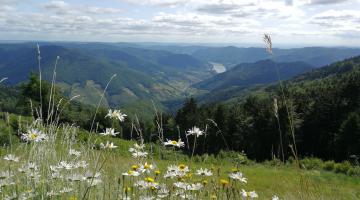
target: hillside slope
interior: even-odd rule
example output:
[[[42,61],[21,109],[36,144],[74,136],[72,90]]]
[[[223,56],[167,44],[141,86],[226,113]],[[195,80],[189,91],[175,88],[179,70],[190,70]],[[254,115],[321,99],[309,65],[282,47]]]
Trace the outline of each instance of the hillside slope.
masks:
[[[79,45],[72,45],[71,47],[61,44],[58,45],[50,44],[41,47],[41,69],[44,80],[51,80],[54,68],[56,57],[60,56],[56,72],[56,76],[57,82],[69,96],[80,94],[82,102],[89,104],[96,104],[99,99],[102,92],[111,76],[117,75],[112,81],[107,91],[107,100],[106,104],[113,106],[118,105],[124,105],[138,101],[160,101],[182,97],[184,91],[189,84],[202,80],[212,74],[205,62],[198,60],[190,55],[180,54],[176,54],[164,51],[152,51],[125,47],[119,48],[115,46],[93,44],[89,46]],[[35,45],[30,43],[24,44],[4,44],[0,45],[0,73],[1,77],[9,77],[7,83],[13,84],[17,84],[27,80],[31,72],[38,73],[38,65]],[[151,59],[150,55],[155,55]]]
[[[251,86],[253,85],[270,83],[278,80],[277,69],[279,73],[281,79],[287,79],[299,74],[303,73],[312,69],[313,67],[305,63],[300,62],[284,63],[276,63],[270,60],[263,60],[255,63],[251,63],[241,64],[236,66],[228,71],[217,75],[201,82],[194,84],[194,87],[201,89],[208,90],[217,90],[229,88],[238,86],[245,87]]]

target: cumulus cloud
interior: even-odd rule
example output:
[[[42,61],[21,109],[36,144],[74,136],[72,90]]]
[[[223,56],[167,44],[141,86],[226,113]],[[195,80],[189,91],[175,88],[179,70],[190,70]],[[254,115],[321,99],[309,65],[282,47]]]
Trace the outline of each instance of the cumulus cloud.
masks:
[[[302,16],[303,12],[297,8],[292,6],[289,6],[289,2],[283,1],[263,1],[255,3],[252,1],[234,1],[224,2],[220,1],[218,2],[205,4],[197,8],[197,11],[205,13],[212,14],[231,15],[235,17],[241,17],[246,18],[246,17],[269,18],[285,18]]]
[[[310,23],[314,24],[318,26],[322,29],[322,34],[329,34],[345,38],[360,38],[360,13],[356,10],[329,10],[315,15],[310,19]]]
[[[346,2],[349,0],[311,0],[307,2],[309,3],[307,4],[314,4],[312,5],[316,4],[314,5],[319,4],[333,4]]]
[[[14,7],[7,5],[0,5],[0,11],[2,12],[6,12],[13,11],[16,9]]]
[[[172,7],[184,5],[188,3],[190,1],[188,0],[120,0],[131,4],[142,5],[160,6],[161,7]]]
[[[55,0],[57,1],[51,1],[42,5],[42,7],[46,10],[54,12],[57,14],[62,15],[71,14],[76,15],[80,15],[85,13],[88,14],[115,14],[120,13],[123,11],[120,9],[104,7],[98,7],[82,5],[70,5],[70,4],[63,1]]]

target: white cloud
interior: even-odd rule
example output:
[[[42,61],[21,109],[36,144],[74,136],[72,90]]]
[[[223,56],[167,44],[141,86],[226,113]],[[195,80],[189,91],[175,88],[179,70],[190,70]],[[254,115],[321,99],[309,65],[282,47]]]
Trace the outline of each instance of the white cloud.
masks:
[[[309,0],[308,3],[309,4],[314,4],[312,5],[317,4],[334,4],[346,2],[349,0]]]
[[[120,0],[131,4],[140,5],[149,5],[153,6],[168,7],[174,7],[187,4],[190,1],[188,0]]]
[[[314,24],[318,26],[322,29],[323,34],[329,34],[339,36],[345,38],[360,38],[360,12],[357,10],[329,10],[315,15],[310,19],[310,23]]]
[[[42,6],[45,10],[55,12],[56,14],[63,15],[80,15],[85,13],[86,14],[115,14],[120,13],[123,11],[120,9],[105,7],[100,7],[81,5],[71,5],[67,3],[64,1],[51,1],[49,2],[42,5]]]
[[[251,1],[228,1],[225,3],[222,1],[217,1],[219,2],[205,4],[198,7],[197,11],[210,14],[214,14],[231,15],[235,17],[239,17],[246,18],[250,17],[265,18],[289,18],[302,16],[305,14],[301,10],[296,7],[288,5],[285,1],[261,1],[257,2]]]

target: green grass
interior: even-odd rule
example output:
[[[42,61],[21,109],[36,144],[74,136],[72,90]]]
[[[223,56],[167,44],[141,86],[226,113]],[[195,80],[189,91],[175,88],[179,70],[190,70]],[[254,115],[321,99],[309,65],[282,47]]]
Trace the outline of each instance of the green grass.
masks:
[[[201,183],[206,179],[209,183],[199,192],[190,192],[194,195],[198,195],[196,199],[210,199],[210,195],[216,195],[217,199],[227,199],[226,195],[234,195],[228,199],[237,199],[242,188],[248,191],[256,191],[260,199],[270,199],[276,194],[282,199],[316,199],[337,200],[360,199],[360,178],[339,173],[325,171],[320,168],[309,170],[300,169],[291,164],[271,166],[271,162],[257,163],[250,161],[243,165],[238,166],[238,170],[242,172],[248,181],[246,185],[230,180],[227,175],[236,167],[235,160],[238,153],[230,152],[225,152],[218,156],[197,156],[192,159],[179,151],[174,151],[170,148],[166,148],[158,144],[146,144],[146,151],[150,153],[148,159],[133,159],[128,149],[134,145],[136,141],[129,141],[88,132],[69,125],[45,126],[41,124],[31,124],[31,118],[21,118],[20,127],[18,122],[19,117],[15,115],[10,115],[9,120],[11,129],[9,133],[9,127],[4,120],[0,120],[0,127],[1,139],[7,138],[11,133],[12,141],[12,146],[0,147],[0,173],[9,171],[14,174],[13,180],[15,185],[1,187],[1,183],[4,179],[0,177],[1,199],[13,194],[22,195],[34,195],[33,199],[69,199],[74,198],[82,200],[86,192],[86,199],[117,199],[125,194],[123,188],[131,187],[135,199],[144,194],[155,195],[155,191],[150,190],[140,191],[134,187],[134,183],[147,177],[154,177],[156,182],[166,184],[170,191],[174,191],[173,183],[180,180],[190,183]],[[50,165],[56,165],[61,161],[76,162],[82,160],[87,161],[89,165],[84,169],[73,169],[69,171],[62,171],[64,177],[74,174],[84,174],[88,172],[100,172],[102,183],[97,186],[88,188],[89,182],[84,181],[76,182],[65,179],[50,179]],[[47,133],[50,139],[40,143],[24,143],[19,140],[16,129],[21,133],[30,128],[36,128]],[[169,165],[179,165],[186,164],[192,171],[184,178],[172,180],[164,179],[163,176]],[[144,164],[144,162],[152,163],[155,167],[150,174],[143,174],[137,178],[124,177],[122,173],[129,171],[134,164]],[[39,168],[40,180],[34,180],[18,171],[18,169],[28,162],[35,162]],[[53,191],[59,191],[64,187],[70,187],[75,189],[71,192],[62,194],[52,198],[47,197],[46,193]],[[212,177],[204,178],[194,174],[199,168],[209,168],[213,173]],[[113,142],[118,148],[110,150],[99,150],[99,143]],[[13,163],[3,160],[4,156],[11,153],[21,158],[19,163]],[[81,151],[81,156],[76,158],[68,154],[70,148]],[[321,165],[320,161],[316,159],[306,159],[306,165],[311,167],[313,163]],[[224,188],[219,183],[219,179],[225,179],[230,181],[230,185]],[[153,170],[161,170],[161,175],[155,175]],[[169,199],[179,199],[177,198],[165,198]]]
[[[251,164],[240,166],[239,169],[248,179],[248,183],[237,188],[243,188],[247,191],[254,190],[259,194],[259,199],[270,199],[275,193],[282,199],[347,199],[360,199],[360,179],[355,177],[318,170],[301,170],[291,165],[287,165],[275,167],[262,164]],[[120,185],[132,185],[127,181],[117,184],[123,180],[122,173],[128,171],[132,165],[138,163],[130,155],[128,148],[134,144],[134,141],[128,141],[107,137],[101,137],[92,135],[90,140],[94,143],[98,143],[110,140],[114,142],[119,147],[110,152],[99,150],[92,150],[86,149],[86,145],[80,143],[72,144],[73,148],[86,150],[82,153],[88,154],[85,157],[93,163],[97,158],[104,159],[109,156],[101,172],[103,184],[100,189],[91,189],[90,197],[95,198],[114,199],[114,195]],[[219,159],[212,164],[208,162],[191,162],[189,158],[183,155],[178,154],[178,160],[175,160],[173,152],[166,152],[173,155],[165,159],[160,160],[156,154],[154,158],[150,157],[147,161],[156,165],[163,175],[167,165],[183,163],[189,165],[193,172],[201,167],[211,169],[214,173],[214,177],[210,178],[209,182],[214,185],[218,185],[218,180],[222,178],[227,179],[227,175],[234,167],[233,163]],[[37,148],[32,145],[19,144],[13,147],[13,154],[20,156],[20,160],[29,159],[33,156],[30,152]],[[56,147],[57,157],[51,157],[52,161],[46,160],[51,163],[57,159],[65,159],[69,143],[57,141]],[[74,192],[67,195],[66,198],[75,197],[82,199],[80,194],[84,192],[85,187],[81,187],[78,192]],[[0,147],[1,158],[11,150]],[[198,177],[194,176],[190,181],[201,181]],[[0,170],[6,170],[6,166],[2,164]],[[206,190],[211,193],[211,187]],[[81,141],[84,138],[78,137]],[[64,137],[58,136],[60,138],[64,139]]]

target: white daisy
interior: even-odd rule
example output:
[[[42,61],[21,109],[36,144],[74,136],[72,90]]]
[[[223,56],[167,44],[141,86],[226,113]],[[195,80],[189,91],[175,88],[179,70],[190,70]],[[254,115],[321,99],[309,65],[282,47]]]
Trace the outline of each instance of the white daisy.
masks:
[[[203,185],[199,183],[195,183],[197,184],[192,184],[188,185],[187,189],[193,191],[197,191],[202,189],[203,187]]]
[[[186,135],[189,136],[189,135],[193,135],[197,137],[198,137],[204,134],[204,131],[200,130],[198,127],[194,126],[192,129],[188,130]]]
[[[132,176],[136,177],[140,175],[140,173],[136,171],[130,170],[127,172],[121,174],[124,176]]]
[[[146,158],[148,154],[149,153],[145,152],[137,151],[138,152],[133,152],[132,155],[133,158]]]
[[[153,170],[155,168],[152,164],[148,164],[146,161],[142,166],[141,164],[138,170],[139,172],[143,173],[147,172],[145,173],[150,173],[152,169]]]
[[[163,185],[160,185],[160,189],[158,190],[157,197],[161,199],[164,198],[168,197],[169,193],[169,190],[167,189],[165,184],[161,184]]]
[[[276,195],[275,194],[272,198],[272,200],[280,200],[280,198]]]
[[[115,136],[119,134],[119,132],[115,132],[115,129],[111,128],[106,128],[106,131],[104,133],[100,133],[100,135],[107,136],[108,135]]]
[[[254,191],[247,192],[243,189],[242,188],[241,194],[243,198],[243,199],[252,198],[250,199],[254,198],[258,198],[258,194]]]
[[[43,133],[39,130],[35,129],[31,129],[27,131],[27,133],[22,134],[21,139],[26,142],[40,142],[46,140],[47,140],[47,135]]]
[[[65,161],[61,161],[58,165],[57,169],[58,168],[59,169],[63,169],[70,170],[74,168],[74,165],[71,163],[69,163]]]
[[[79,161],[73,164],[74,166],[74,168],[83,168],[83,169],[87,168],[89,164],[85,161]]]
[[[182,139],[177,140],[179,141],[172,140],[168,140],[167,138],[167,141],[163,143],[165,146],[172,146],[180,148],[185,146],[185,143],[180,140]]]
[[[11,162],[18,162],[19,161],[19,157],[16,157],[16,156],[12,154],[10,154],[6,155],[3,159]]]
[[[69,155],[73,155],[77,157],[78,157],[82,154],[81,153],[80,151],[73,150],[75,149],[70,149],[69,151]]]
[[[120,120],[118,121],[122,122],[126,119],[124,118],[128,115],[121,113],[121,111],[120,110],[116,110],[112,111],[111,109],[107,112],[109,113],[105,116],[110,118],[112,119],[114,118]]]
[[[200,168],[200,169],[196,171],[196,175],[203,176],[212,176],[213,174],[211,171],[205,168],[205,169]]]
[[[243,174],[241,172],[238,172],[234,173],[230,173],[229,176],[231,179],[237,180],[244,183],[247,183],[247,180],[244,176],[243,178]]]
[[[106,143],[107,144],[100,143],[100,148],[105,149],[113,149],[118,147],[116,146],[111,142],[111,144],[108,140]]]

